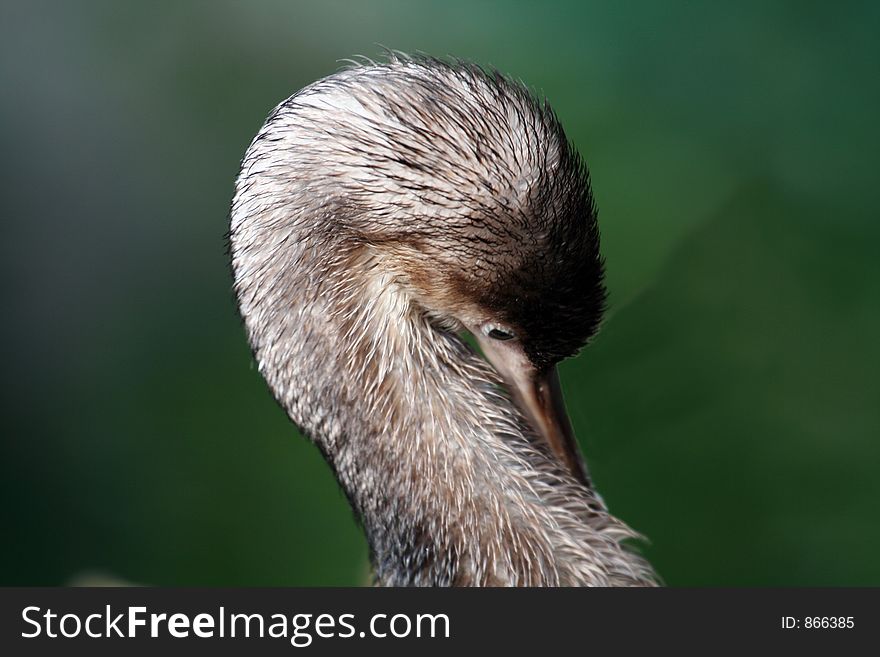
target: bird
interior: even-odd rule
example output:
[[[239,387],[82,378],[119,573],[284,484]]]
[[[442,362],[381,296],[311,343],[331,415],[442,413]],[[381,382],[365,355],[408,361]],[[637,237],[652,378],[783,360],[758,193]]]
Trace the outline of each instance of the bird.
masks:
[[[273,110],[246,150],[235,185],[228,233],[234,294],[257,368],[290,420],[316,445],[332,469],[366,536],[376,586],[658,586],[656,572],[633,544],[641,536],[611,514],[592,483],[566,413],[556,364],[577,353],[596,333],[607,301],[596,211],[588,170],[548,102],[521,82],[492,69],[462,60],[391,53],[384,61],[358,60],[294,93]]]

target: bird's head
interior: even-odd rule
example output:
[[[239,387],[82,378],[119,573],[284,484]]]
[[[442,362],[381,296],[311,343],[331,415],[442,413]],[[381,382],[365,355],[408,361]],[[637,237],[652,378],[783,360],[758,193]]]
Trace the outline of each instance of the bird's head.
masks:
[[[420,308],[440,326],[470,331],[538,432],[577,474],[581,466],[563,404],[555,368],[557,362],[576,353],[597,330],[605,299],[596,215],[586,167],[567,139],[553,111],[520,84],[470,65],[449,65],[436,61],[405,60],[354,78],[342,86],[357,100],[351,102],[356,120],[340,126],[342,134],[352,129],[350,150],[362,156],[356,193],[345,198],[356,206],[351,227],[361,239],[381,252]]]
[[[519,83],[472,65],[424,59],[393,58],[388,64],[351,68],[311,86],[281,106],[254,144],[259,153],[261,138],[266,144],[266,162],[258,163],[261,172],[279,171],[295,170],[297,178],[285,181],[286,194],[296,193],[302,204],[320,202],[315,214],[334,218],[332,230],[370,249],[410,297],[414,307],[432,319],[434,325],[453,331],[465,329],[473,335],[536,430],[577,475],[580,466],[555,374],[555,364],[578,351],[597,330],[605,299],[596,215],[586,169],[549,106]],[[293,139],[290,149],[269,148],[278,133]]]

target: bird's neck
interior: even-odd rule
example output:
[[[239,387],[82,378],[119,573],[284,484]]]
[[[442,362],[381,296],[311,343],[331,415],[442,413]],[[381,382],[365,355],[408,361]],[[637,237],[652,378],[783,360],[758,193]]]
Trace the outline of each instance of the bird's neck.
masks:
[[[287,273],[283,284],[263,287],[262,298],[251,297],[264,321],[248,323],[259,367],[288,414],[322,449],[366,529],[378,582],[393,585],[514,585],[641,584],[653,581],[648,567],[619,542],[633,535],[627,527],[609,515],[592,491],[572,479],[538,440],[502,388],[495,372],[455,335],[436,328],[410,300],[405,287],[365,250],[351,252],[338,251],[307,264],[311,256],[299,254],[301,268]]]

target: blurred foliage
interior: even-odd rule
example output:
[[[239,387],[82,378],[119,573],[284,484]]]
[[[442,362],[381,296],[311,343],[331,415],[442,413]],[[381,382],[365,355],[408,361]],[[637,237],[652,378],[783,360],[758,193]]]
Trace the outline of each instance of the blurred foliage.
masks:
[[[4,432],[0,454],[2,584],[59,584],[90,570],[153,584],[208,585],[360,584],[366,580],[366,544],[318,451],[295,433],[255,372],[233,305],[223,237],[238,160],[268,111],[280,100],[355,54],[380,55],[379,46],[473,59],[524,79],[549,98],[593,171],[613,303],[602,333],[591,347],[562,369],[570,410],[599,488],[615,512],[652,539],[646,551],[670,585],[880,585],[880,383],[880,277],[876,181],[880,7],[876,4],[585,2],[312,2],[4,3],[0,9],[0,183],[3,198]]]

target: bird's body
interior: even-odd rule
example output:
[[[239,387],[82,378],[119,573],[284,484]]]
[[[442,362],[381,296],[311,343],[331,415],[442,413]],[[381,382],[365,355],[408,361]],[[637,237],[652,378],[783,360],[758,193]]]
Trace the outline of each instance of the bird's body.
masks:
[[[585,170],[551,111],[517,84],[473,66],[397,57],[386,64],[355,66],[309,86],[275,108],[244,157],[232,210],[231,254],[239,306],[260,372],[289,416],[323,451],[366,531],[378,583],[388,585],[649,585],[655,582],[650,566],[620,542],[635,534],[609,514],[589,483],[566,422],[553,409],[552,365],[573,352],[596,330],[604,297],[595,218]],[[494,367],[458,337],[462,329],[474,332]]]

